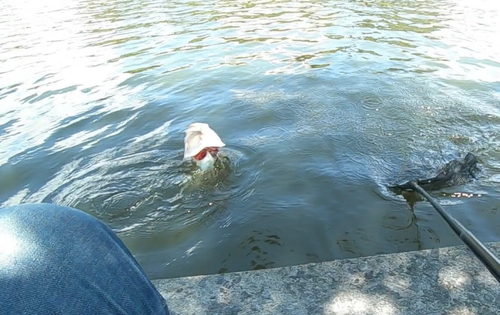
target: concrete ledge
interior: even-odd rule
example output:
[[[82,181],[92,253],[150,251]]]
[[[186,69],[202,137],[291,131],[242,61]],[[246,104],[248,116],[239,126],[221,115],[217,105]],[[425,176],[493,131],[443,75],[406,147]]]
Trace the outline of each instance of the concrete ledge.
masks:
[[[500,314],[500,285],[496,280],[466,246],[454,247],[350,259],[264,270],[160,280],[152,281],[166,299],[172,314],[285,314],[289,315],[310,314],[444,314]],[[486,244],[497,256],[500,252],[500,242]]]

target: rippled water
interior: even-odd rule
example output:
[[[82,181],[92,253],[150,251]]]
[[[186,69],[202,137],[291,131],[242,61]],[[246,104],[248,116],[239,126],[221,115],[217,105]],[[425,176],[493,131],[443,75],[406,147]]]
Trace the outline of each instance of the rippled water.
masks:
[[[499,240],[500,154],[500,10],[494,1],[123,1],[37,1],[5,0],[0,3],[0,169],[0,202],[2,206],[28,202],[48,202],[80,208],[108,223],[125,242],[151,278],[159,278],[265,268],[459,244],[459,240],[427,202],[418,202],[412,209],[405,199],[385,189],[387,184],[432,175],[441,165],[470,151],[480,157],[482,170],[479,181],[434,193],[443,206],[484,241]],[[226,168],[203,175],[183,159],[183,130],[193,121],[209,122],[227,145],[222,152],[230,161]],[[454,198],[449,194],[457,191],[476,194],[470,198]]]

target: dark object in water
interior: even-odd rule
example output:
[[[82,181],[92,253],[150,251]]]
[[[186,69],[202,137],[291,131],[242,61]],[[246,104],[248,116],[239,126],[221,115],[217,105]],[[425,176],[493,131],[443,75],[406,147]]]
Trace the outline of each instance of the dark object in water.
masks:
[[[436,177],[420,180],[413,180],[399,185],[389,186],[389,188],[399,190],[414,190],[414,189],[410,182],[414,181],[421,187],[427,191],[432,190],[438,190],[447,187],[465,184],[475,178],[478,171],[479,170],[477,166],[478,161],[475,155],[471,153],[468,153],[463,160],[453,160],[446,164]]]

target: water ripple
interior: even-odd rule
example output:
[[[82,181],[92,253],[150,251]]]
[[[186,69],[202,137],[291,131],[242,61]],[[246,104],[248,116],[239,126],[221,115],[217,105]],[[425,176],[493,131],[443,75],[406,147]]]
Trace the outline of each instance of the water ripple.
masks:
[[[454,244],[455,240],[420,203],[414,213],[421,226],[412,225],[402,199],[385,190],[387,183],[430,174],[440,165],[469,151],[479,155],[483,171],[480,179],[465,188],[482,192],[481,203],[470,200],[450,201],[448,195],[438,195],[472,225],[481,226],[480,239],[494,240],[498,235],[492,210],[498,198],[500,90],[498,79],[500,65],[498,9],[484,1],[428,1],[408,2],[338,1],[167,1],[49,1],[5,0],[0,3],[2,31],[0,38],[0,177],[0,204],[44,201],[77,207],[102,219],[116,231],[153,278],[230,271],[332,259],[394,251],[427,248]],[[214,173],[200,174],[192,164],[182,160],[184,128],[194,121],[207,121],[220,135],[227,145],[222,151],[224,161]],[[279,235],[280,245],[270,247],[274,252],[253,251],[247,239],[263,232],[261,244]],[[299,240],[296,231],[309,235]],[[205,257],[226,257],[223,262]],[[352,232],[352,226],[364,232]]]

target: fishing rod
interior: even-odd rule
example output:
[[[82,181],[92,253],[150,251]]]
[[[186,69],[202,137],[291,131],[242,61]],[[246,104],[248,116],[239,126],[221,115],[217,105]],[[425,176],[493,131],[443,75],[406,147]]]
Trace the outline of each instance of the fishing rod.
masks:
[[[478,239],[458,221],[448,214],[427,192],[414,181],[410,182],[410,184],[414,189],[426,198],[453,230],[481,261],[488,269],[493,276],[500,282],[500,260]]]

